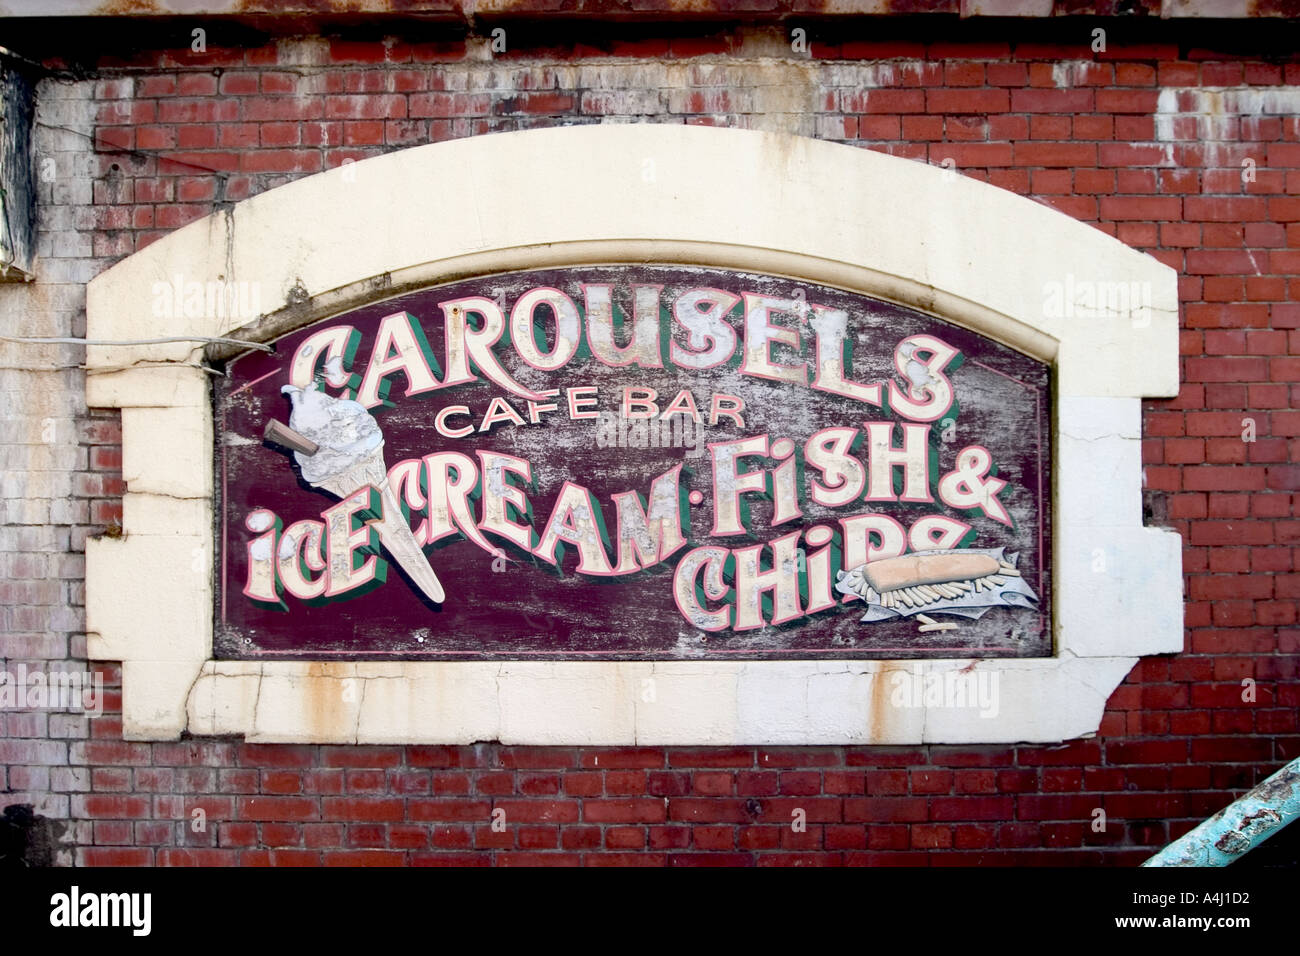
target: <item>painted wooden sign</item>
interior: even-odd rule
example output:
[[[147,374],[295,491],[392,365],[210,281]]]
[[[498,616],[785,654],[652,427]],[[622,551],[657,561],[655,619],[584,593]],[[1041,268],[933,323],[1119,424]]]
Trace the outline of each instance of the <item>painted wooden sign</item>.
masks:
[[[715,269],[639,265],[556,269],[479,278],[391,298],[297,331],[277,342],[275,354],[250,353],[231,361],[217,399],[221,542],[217,656],[639,659],[1050,655],[1050,373],[1045,364],[931,316],[862,296],[791,279]]]

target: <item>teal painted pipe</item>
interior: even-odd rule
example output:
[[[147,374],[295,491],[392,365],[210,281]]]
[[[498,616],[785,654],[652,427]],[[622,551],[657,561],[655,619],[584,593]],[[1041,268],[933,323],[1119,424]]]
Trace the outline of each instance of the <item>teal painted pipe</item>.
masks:
[[[1146,867],[1169,866],[1226,866],[1236,860],[1300,815],[1300,757],[1285,766],[1236,801],[1160,851],[1142,864]]]

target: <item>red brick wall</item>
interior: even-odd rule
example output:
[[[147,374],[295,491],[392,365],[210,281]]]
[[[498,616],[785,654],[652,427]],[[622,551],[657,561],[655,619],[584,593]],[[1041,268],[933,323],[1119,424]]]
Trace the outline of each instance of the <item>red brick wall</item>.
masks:
[[[1181,393],[1176,400],[1146,402],[1143,449],[1150,519],[1183,534],[1187,638],[1184,654],[1143,660],[1110,700],[1098,738],[1055,747],[597,748],[257,746],[226,740],[126,744],[112,715],[90,722],[88,738],[60,740],[11,714],[0,752],[10,790],[67,792],[80,863],[930,863],[1134,864],[1300,752],[1297,676],[1300,522],[1296,519],[1300,300],[1300,119],[1291,114],[1225,114],[1219,140],[1161,139],[1198,121],[1155,118],[1162,87],[1300,88],[1300,61],[1267,62],[1160,44],[1092,53],[1088,47],[958,41],[818,44],[796,63],[809,111],[780,117],[768,104],[752,38],[733,33],[657,40],[652,28],[601,49],[531,48],[517,30],[509,54],[490,63],[467,58],[463,43],[332,41],[191,53],[159,50],[104,69],[93,85],[95,180],[88,232],[104,265],[229,202],[351,159],[447,138],[606,118],[786,128],[936,164],[951,157],[960,172],[1045,203],[1117,237],[1179,270],[1183,313]],[[100,415],[82,423],[90,463],[74,487],[95,527],[121,516],[113,418]],[[5,637],[42,628],[39,612],[18,623],[11,608]],[[874,63],[876,88],[863,88],[861,66]],[[791,830],[793,810],[806,810],[807,832]],[[1243,418],[1254,419],[1258,440],[1242,442]],[[189,825],[196,807],[207,812],[203,833]],[[493,810],[505,810],[505,832],[491,829]],[[1256,681],[1254,702],[1242,700],[1245,679]],[[1242,159],[1255,161],[1254,181],[1244,181]],[[1093,830],[1095,810],[1105,810],[1105,831]]]

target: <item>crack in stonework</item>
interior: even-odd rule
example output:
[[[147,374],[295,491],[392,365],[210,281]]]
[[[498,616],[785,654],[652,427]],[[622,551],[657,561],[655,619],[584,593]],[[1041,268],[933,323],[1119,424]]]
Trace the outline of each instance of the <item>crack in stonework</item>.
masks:
[[[921,726],[920,739],[922,743],[929,743],[928,729],[930,709],[924,702],[924,697],[922,697],[922,722]],[[932,672],[929,665],[923,665],[922,676],[923,682]]]
[[[1070,684],[1083,688],[1090,693],[1095,706],[1103,712],[1110,695],[1124,678],[1123,676],[1108,690],[1098,686],[1086,679],[1086,675],[1091,673],[1091,669],[1084,670],[1084,674],[1074,674],[1070,668],[1058,667],[1059,674]],[[1137,664],[1138,658],[1120,659],[1129,661],[1125,671],[1126,675]],[[1057,712],[1060,717],[1068,717],[1072,712],[1072,708],[1060,708]],[[1097,735],[1094,730],[1091,734],[1080,735],[1076,734],[1066,740]],[[1091,661],[1109,660],[1115,658],[1092,658]],[[1090,718],[1084,722],[1091,725],[1094,720]],[[1097,722],[1099,723],[1101,714],[1097,714]],[[1067,729],[1062,727],[1061,732],[1066,733]]]
[[[633,734],[632,741],[632,746],[639,746],[640,737],[639,733],[640,717],[640,705],[641,701],[634,691],[634,698],[633,723],[632,730]],[[649,677],[652,686],[655,690],[657,700],[656,662],[652,661],[650,663]]]
[[[505,665],[498,663],[496,669],[494,676],[494,684],[496,688],[496,696],[497,718],[496,735],[499,740],[503,737],[503,729],[505,724],[504,717],[504,699],[501,687],[502,672]]]
[[[254,703],[251,732],[256,736],[258,725],[258,716],[261,702],[263,681],[265,674],[264,665],[259,664],[257,676],[258,680]]]
[[[1061,433],[1063,437],[1073,440],[1088,443],[1093,443],[1107,439],[1116,439],[1124,441],[1141,441],[1140,436],[1135,436],[1125,435],[1113,432],[1104,433],[1091,438],[1080,435],[1074,434],[1062,429]]]
[[[202,501],[206,502],[211,500],[211,495],[184,495],[161,491],[139,491],[131,490],[128,483],[127,494],[141,495],[164,498],[179,501]]]
[[[212,661],[206,661],[199,669],[192,679],[184,697],[185,719],[183,726],[184,730],[191,730],[189,714],[192,697],[199,681],[208,674],[208,670],[212,665]],[[215,721],[215,699],[213,705],[213,712],[210,719],[210,724]],[[125,671],[124,669],[123,686],[124,696],[125,698]]]
[[[1102,687],[1097,686],[1084,679],[1082,676],[1076,677],[1070,675],[1069,671],[1063,669],[1062,672],[1070,679],[1087,687],[1095,693],[1102,701],[1104,706],[1105,701],[1113,691],[1106,690]],[[1131,658],[1129,665],[1129,669],[1136,665],[1138,658]]]
[[[352,743],[359,743],[360,727],[366,692],[370,678],[357,676],[354,679],[361,681],[361,694],[357,704]]]

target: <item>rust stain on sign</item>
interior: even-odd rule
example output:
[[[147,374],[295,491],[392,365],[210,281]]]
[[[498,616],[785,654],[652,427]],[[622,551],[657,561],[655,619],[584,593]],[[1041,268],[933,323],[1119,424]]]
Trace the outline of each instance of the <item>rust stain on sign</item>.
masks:
[[[250,353],[232,361],[218,396],[222,542],[216,647],[226,657],[613,659],[968,656],[1050,655],[1050,369],[1033,359],[934,317],[867,297],[796,280],[714,269],[642,265],[555,269],[478,278],[391,298],[297,331],[278,341],[276,354]]]

